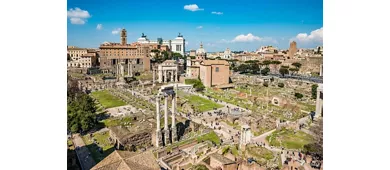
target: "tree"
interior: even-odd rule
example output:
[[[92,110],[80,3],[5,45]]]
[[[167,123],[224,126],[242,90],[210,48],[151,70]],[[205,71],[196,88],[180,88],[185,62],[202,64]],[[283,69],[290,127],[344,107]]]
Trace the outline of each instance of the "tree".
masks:
[[[300,93],[295,93],[294,97],[295,96],[298,100],[299,99],[303,98],[303,95]]]
[[[222,58],[218,56],[219,57],[214,58],[220,60]]]
[[[270,69],[267,67],[261,70],[261,74],[265,76],[268,75],[269,71],[270,73]]]
[[[286,67],[285,69],[282,65],[282,68],[279,69],[280,75],[281,73],[283,77],[285,74],[289,74],[289,71]]]
[[[194,87],[196,91],[202,91],[206,88],[205,87],[199,78],[194,84],[193,87]]]
[[[290,70],[292,73],[296,73],[300,70],[297,68],[289,68],[289,72]]]
[[[318,85],[317,84],[313,84],[312,87],[311,93],[312,95],[312,99],[316,99],[317,97],[317,91]]]
[[[173,59],[176,60],[180,59],[184,59],[184,57],[179,53],[173,53]]]
[[[283,88],[284,87],[284,83],[278,83],[278,87]]]
[[[290,64],[292,65],[299,69],[300,68],[302,64],[297,62]]]
[[[262,62],[262,65],[264,65],[268,68],[271,63],[271,61],[270,60],[266,60]]]
[[[75,90],[71,87],[68,86],[67,98],[67,112],[68,130],[69,130],[73,132],[77,132],[81,130],[84,131],[90,130],[92,128],[97,124],[95,111],[96,113],[96,108],[93,99],[88,95],[79,91]]]

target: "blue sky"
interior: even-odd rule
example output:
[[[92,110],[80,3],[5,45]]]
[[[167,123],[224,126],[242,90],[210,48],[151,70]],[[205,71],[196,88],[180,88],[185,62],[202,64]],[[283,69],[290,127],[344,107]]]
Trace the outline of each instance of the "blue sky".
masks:
[[[67,0],[67,21],[68,45],[83,47],[96,48],[103,42],[120,42],[119,34],[115,34],[118,28],[125,28],[128,33],[128,43],[135,42],[144,32],[150,40],[160,37],[167,40],[175,38],[180,32],[187,41],[186,50],[197,49],[202,41],[207,51],[222,51],[227,48],[234,50],[245,50],[252,51],[264,45],[272,45],[282,49],[287,49],[291,40],[297,41],[298,48],[312,48],[322,44],[323,10],[323,0],[241,0],[237,1],[217,0],[199,0],[195,1],[181,0],[150,0],[146,1],[136,0]],[[98,30],[98,24],[102,24]]]

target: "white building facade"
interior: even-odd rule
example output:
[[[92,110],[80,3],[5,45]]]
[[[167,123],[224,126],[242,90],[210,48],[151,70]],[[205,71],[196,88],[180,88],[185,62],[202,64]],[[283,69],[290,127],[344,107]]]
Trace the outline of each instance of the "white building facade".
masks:
[[[179,53],[184,56],[185,54],[185,40],[181,34],[179,32],[179,34],[175,39],[171,40],[164,40],[160,38],[157,40],[149,40],[146,35],[142,34],[141,38],[138,39],[137,42],[143,44],[156,44],[167,45],[171,51],[175,53]]]

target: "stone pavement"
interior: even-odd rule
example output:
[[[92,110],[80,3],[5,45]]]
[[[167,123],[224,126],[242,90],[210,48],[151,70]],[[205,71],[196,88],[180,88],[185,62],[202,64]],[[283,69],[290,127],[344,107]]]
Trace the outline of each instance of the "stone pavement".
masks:
[[[81,166],[82,170],[88,170],[92,168],[96,164],[91,155],[90,156],[90,152],[83,141],[80,135],[81,134],[74,134],[73,137],[73,141],[76,149],[76,153],[79,159]]]

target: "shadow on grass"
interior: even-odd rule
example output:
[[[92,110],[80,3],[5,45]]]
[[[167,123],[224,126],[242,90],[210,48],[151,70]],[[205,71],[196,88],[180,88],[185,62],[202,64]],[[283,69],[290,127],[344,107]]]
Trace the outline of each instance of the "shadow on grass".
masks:
[[[106,157],[114,151],[115,151],[115,148],[114,147],[108,148],[110,149],[103,150],[103,148],[101,149],[102,151],[101,153],[99,150],[100,147],[94,143],[91,144],[86,146],[90,152],[92,157],[96,163],[97,164]]]

